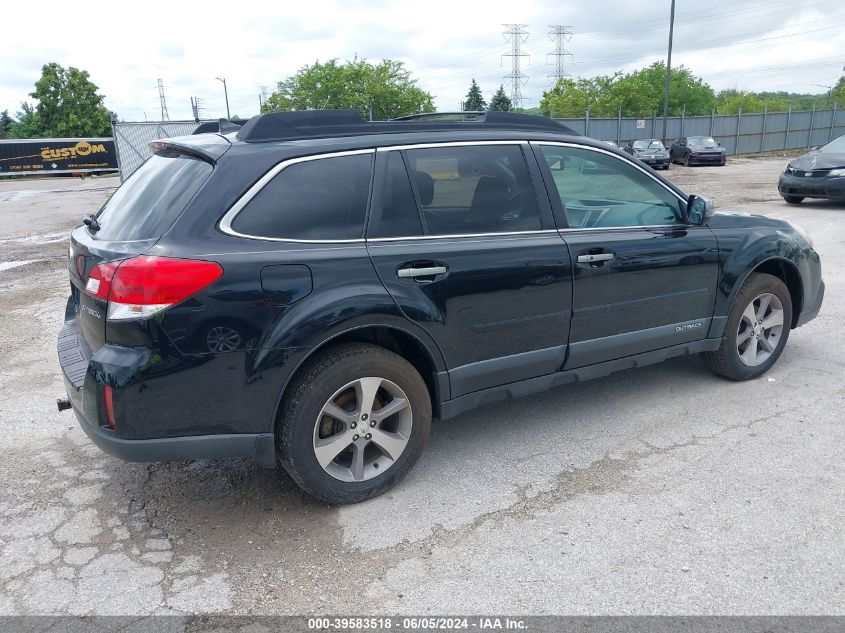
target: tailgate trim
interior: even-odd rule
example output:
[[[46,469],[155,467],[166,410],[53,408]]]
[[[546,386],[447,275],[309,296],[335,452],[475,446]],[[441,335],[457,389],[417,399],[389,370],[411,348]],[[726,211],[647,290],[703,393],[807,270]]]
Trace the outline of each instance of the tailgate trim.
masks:
[[[88,368],[91,351],[87,344],[79,333],[78,326],[76,319],[66,321],[59,333],[57,347],[60,365],[69,383],[77,390],[82,388]]]

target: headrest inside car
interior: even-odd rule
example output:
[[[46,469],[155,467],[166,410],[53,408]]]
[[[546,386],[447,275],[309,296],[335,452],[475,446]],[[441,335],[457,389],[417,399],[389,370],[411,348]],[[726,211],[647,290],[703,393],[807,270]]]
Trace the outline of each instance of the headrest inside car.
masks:
[[[414,171],[414,178],[420,198],[421,204],[425,206],[430,205],[434,196],[434,187],[433,178],[427,172],[419,171]]]

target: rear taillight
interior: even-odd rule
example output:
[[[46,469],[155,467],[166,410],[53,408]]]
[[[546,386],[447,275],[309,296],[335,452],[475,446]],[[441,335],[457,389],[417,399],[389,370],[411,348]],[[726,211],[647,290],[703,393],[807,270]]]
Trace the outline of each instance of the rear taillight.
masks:
[[[222,276],[223,268],[215,262],[147,256],[139,256],[126,260],[98,265],[93,269],[86,285],[86,293],[108,303],[108,320],[117,321],[140,319],[146,318],[185,300],[211,284]]]

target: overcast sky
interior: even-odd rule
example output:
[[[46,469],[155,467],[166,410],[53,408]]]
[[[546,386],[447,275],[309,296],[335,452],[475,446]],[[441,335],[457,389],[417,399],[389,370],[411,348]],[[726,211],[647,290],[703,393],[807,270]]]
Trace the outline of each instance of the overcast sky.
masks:
[[[409,1],[347,2],[228,2],[224,5],[150,1],[134,4],[87,1],[83,3],[8,3],[3,10],[4,29],[0,44],[0,108],[16,112],[40,75],[41,65],[53,61],[86,69],[106,97],[106,105],[126,120],[160,119],[157,79],[163,79],[171,121],[191,118],[190,96],[202,98],[209,119],[225,115],[223,87],[214,77],[227,78],[231,113],[246,117],[257,113],[260,85],[270,88],[305,64],[336,58],[402,59],[422,88],[433,94],[439,110],[457,110],[474,76],[487,99],[510,73],[509,46],[503,35],[503,23],[525,23],[528,34],[522,71],[529,77],[523,89],[526,107],[537,106],[551,71],[549,25],[570,25],[574,34],[566,46],[573,54],[566,67],[574,77],[631,70],[665,58],[670,0],[652,2],[612,0],[576,2],[518,0],[474,2]],[[845,3],[841,0],[809,0],[793,3],[753,0],[677,0],[674,64],[684,64],[715,88],[825,92],[818,84],[833,84],[845,66]],[[38,27],[25,27],[35,19]]]

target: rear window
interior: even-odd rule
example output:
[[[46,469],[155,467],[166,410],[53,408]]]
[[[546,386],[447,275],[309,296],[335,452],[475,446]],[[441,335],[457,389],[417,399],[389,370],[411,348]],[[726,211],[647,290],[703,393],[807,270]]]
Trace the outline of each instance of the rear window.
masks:
[[[246,236],[303,240],[342,240],[362,238],[371,178],[372,153],[319,158],[289,165],[281,171],[256,194],[235,217],[231,225],[233,230]]]
[[[212,165],[202,160],[182,155],[172,155],[168,156],[156,154],[149,158],[112,196],[97,215],[100,228],[95,235],[99,239],[114,241],[129,241],[159,238],[173,223],[212,172]]]

